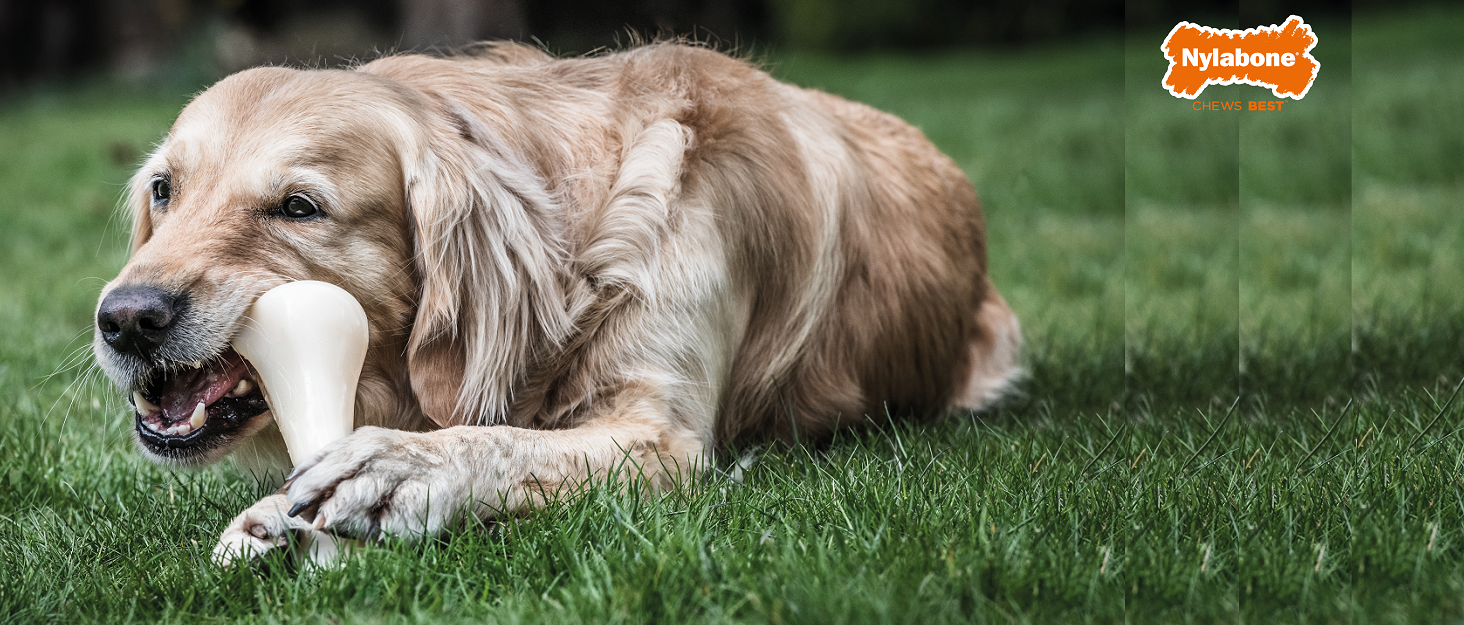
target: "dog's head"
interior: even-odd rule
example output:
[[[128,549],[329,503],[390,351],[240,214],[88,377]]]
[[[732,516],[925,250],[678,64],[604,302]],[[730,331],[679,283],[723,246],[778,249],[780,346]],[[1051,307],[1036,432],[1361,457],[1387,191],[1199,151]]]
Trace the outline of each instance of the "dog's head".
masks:
[[[268,407],[250,366],[230,347],[245,312],[261,293],[290,280],[311,279],[336,283],[361,301],[370,322],[371,347],[357,397],[359,426],[365,411],[398,425],[424,414],[441,423],[482,418],[481,400],[497,390],[493,382],[463,385],[464,366],[496,358],[506,366],[532,343],[514,328],[532,327],[527,293],[540,276],[522,276],[523,254],[551,254],[534,215],[548,213],[543,186],[518,190],[503,182],[524,177],[523,166],[496,157],[445,104],[388,79],[357,71],[306,71],[266,67],[231,76],[203,93],[185,108],[163,142],[132,179],[125,201],[133,214],[132,257],[117,278],[104,287],[96,314],[94,349],[99,364],[130,399],[136,414],[136,435],[142,449],[156,460],[198,464],[215,461],[271,422]],[[513,246],[536,244],[546,252],[517,251]],[[463,292],[490,289],[471,302]]]

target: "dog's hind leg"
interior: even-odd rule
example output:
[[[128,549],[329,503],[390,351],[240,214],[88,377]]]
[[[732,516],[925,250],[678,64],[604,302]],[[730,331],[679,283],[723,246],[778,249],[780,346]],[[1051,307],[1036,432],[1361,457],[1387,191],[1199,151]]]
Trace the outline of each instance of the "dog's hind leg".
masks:
[[[1019,362],[1022,339],[1020,325],[1016,316],[996,289],[988,281],[987,296],[976,313],[977,333],[969,345],[970,360],[968,374],[959,380],[950,407],[977,410],[989,407],[1011,391],[1024,374]]]

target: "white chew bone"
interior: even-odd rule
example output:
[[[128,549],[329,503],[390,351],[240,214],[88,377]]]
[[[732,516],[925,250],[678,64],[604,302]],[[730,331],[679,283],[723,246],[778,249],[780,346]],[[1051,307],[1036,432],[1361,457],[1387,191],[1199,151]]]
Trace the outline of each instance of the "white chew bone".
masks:
[[[249,310],[243,327],[233,343],[235,348],[254,368],[273,417],[283,436],[292,462],[296,467],[329,444],[350,434],[354,428],[354,397],[369,338],[366,314],[356,299],[339,286],[317,281],[296,281],[276,287],[262,295]],[[304,540],[311,564],[328,567],[338,561],[341,553],[358,543],[317,531],[305,531]],[[234,390],[240,394],[249,392],[243,380]]]
[[[235,349],[256,369],[266,401],[286,443],[292,463],[298,466],[325,446],[350,434],[353,430],[355,393],[368,342],[367,318],[357,299],[336,285],[316,281],[295,281],[273,288],[260,297],[248,311],[243,327],[233,342]]]

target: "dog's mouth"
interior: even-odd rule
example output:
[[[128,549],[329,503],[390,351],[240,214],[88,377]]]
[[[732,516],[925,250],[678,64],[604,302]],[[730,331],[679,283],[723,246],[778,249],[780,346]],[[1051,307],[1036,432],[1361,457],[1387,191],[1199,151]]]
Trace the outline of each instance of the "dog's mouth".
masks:
[[[134,390],[130,398],[137,415],[137,431],[141,442],[156,454],[180,460],[189,460],[219,446],[251,419],[268,410],[268,405],[250,365],[231,347],[208,361],[161,366],[141,389]]]

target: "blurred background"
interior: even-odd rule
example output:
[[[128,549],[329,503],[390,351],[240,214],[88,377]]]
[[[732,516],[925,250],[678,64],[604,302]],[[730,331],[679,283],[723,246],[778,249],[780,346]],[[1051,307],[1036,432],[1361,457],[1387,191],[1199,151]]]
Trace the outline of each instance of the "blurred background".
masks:
[[[810,47],[936,46],[967,42],[1016,42],[1055,36],[1077,30],[1122,26],[1123,3],[1055,1],[978,5],[958,0],[920,0],[908,3],[822,0],[609,0],[601,2],[498,0],[302,0],[56,0],[40,2],[7,0],[0,4],[0,80],[9,87],[30,80],[64,77],[88,71],[111,71],[136,78],[156,73],[178,58],[191,55],[225,73],[255,64],[288,62],[329,63],[391,51],[457,45],[488,38],[536,39],[561,52],[580,52],[614,44],[628,32],[689,34],[745,43],[776,40]]]
[[[689,35],[735,47],[781,44],[799,48],[843,51],[878,48],[926,48],[1029,43],[1085,31],[1122,28],[1125,16],[1123,2],[1059,0],[983,3],[956,0],[917,0],[902,3],[873,0],[617,0],[585,2],[570,0],[93,0],[4,0],[0,5],[0,85],[13,86],[104,71],[137,81],[189,64],[192,72],[221,74],[264,63],[338,64],[395,51],[451,47],[484,39],[534,40],[559,53],[581,53],[626,42],[628,33]]]
[[[1171,25],[1177,16],[1215,15],[1235,19],[1235,2],[1156,0],[1052,0],[976,2],[969,0],[611,0],[592,2],[569,0],[0,0],[0,89],[103,72],[134,81],[183,70],[199,77],[224,74],[258,64],[336,65],[395,51],[450,47],[484,39],[505,38],[538,42],[559,53],[581,53],[626,42],[628,33],[689,35],[735,48],[772,47],[834,52],[1041,45],[1077,35]],[[1322,13],[1345,13],[1353,6],[1346,2],[1306,0],[1285,3],[1285,10],[1312,16]],[[1283,3],[1273,0],[1254,0],[1239,8],[1255,13],[1275,13]]]

